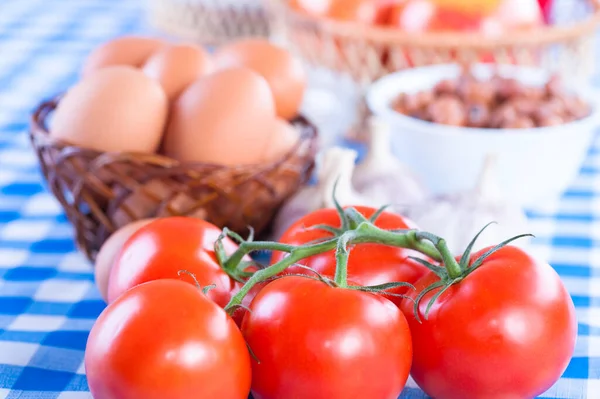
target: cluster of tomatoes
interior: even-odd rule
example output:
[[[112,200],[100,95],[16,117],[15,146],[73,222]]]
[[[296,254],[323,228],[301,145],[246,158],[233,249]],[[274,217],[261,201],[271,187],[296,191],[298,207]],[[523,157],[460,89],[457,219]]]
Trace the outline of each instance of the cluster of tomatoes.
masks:
[[[91,331],[86,349],[85,364],[90,389],[95,399],[184,399],[199,398],[246,399],[250,393],[256,399],[396,399],[405,387],[409,374],[426,393],[437,399],[469,399],[532,398],[548,389],[561,376],[573,354],[577,329],[573,302],[556,273],[548,264],[540,262],[514,246],[501,246],[489,255],[485,250],[456,260],[465,268],[450,281],[443,262],[435,261],[415,250],[374,242],[350,243],[348,262],[340,262],[340,250],[308,251],[336,235],[340,228],[351,229],[337,209],[325,209],[311,213],[292,225],[274,247],[303,248],[308,255],[272,279],[243,284],[257,269],[246,255],[233,270],[218,249],[223,249],[231,261],[239,243],[223,235],[220,229],[202,220],[176,217],[155,220],[134,233],[118,254],[110,274],[108,304]],[[370,223],[385,232],[386,239],[415,227],[401,216],[364,207],[355,208]],[[270,264],[279,264],[286,259],[286,252],[273,251]],[[248,291],[240,306],[232,306],[243,292]]]

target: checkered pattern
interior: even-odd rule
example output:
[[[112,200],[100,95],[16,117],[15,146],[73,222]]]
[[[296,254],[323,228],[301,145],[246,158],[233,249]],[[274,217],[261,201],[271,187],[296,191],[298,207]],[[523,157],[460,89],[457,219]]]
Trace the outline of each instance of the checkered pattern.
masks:
[[[122,33],[143,31],[143,3],[133,0],[1,0],[0,5],[0,398],[81,399],[90,397],[82,361],[88,331],[104,306],[94,285],[92,269],[86,260],[75,251],[71,229],[59,207],[41,183],[39,171],[25,134],[30,113],[37,102],[63,90],[75,81],[77,71],[85,54],[96,44]],[[534,243],[536,253],[549,260],[563,278],[577,306],[580,334],[575,355],[563,378],[542,397],[547,398],[600,398],[600,239],[600,136],[572,188],[561,200],[530,212],[534,232],[538,237]],[[402,395],[402,399],[422,399],[426,396],[412,382]]]

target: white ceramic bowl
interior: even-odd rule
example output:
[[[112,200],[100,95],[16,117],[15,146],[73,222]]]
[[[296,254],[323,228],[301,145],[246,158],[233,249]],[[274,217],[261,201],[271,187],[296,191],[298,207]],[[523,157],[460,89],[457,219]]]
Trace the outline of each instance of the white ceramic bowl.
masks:
[[[586,155],[598,122],[598,94],[584,88],[576,90],[577,94],[590,103],[593,110],[591,115],[581,120],[559,126],[527,129],[483,129],[455,127],[423,121],[400,114],[389,107],[392,100],[402,92],[412,93],[432,88],[440,80],[459,77],[460,71],[458,65],[437,65],[407,70],[388,75],[375,82],[367,92],[367,103],[370,111],[391,126],[393,149],[397,156],[417,173],[434,194],[446,194],[473,188],[487,154],[495,153],[498,167],[497,177],[501,188],[507,197],[522,205],[530,206],[561,195],[577,174]],[[482,64],[475,66],[473,73],[480,78],[490,77],[495,69],[503,76],[515,78],[529,85],[543,85],[548,79],[548,74],[537,68],[510,66],[494,67]]]

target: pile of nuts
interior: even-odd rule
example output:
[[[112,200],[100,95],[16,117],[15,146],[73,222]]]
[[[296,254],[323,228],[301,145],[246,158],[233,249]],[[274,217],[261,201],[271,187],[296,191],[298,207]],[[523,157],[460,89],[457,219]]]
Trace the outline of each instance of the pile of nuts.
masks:
[[[434,89],[409,94],[403,92],[391,105],[394,110],[408,116],[435,123],[464,127],[503,129],[528,128],[554,126],[563,124],[584,118],[591,112],[590,106],[580,98],[567,92],[558,76],[552,76],[545,85],[540,87],[527,86],[517,80],[496,75],[485,81],[478,80],[470,72],[464,72],[457,80],[444,80],[435,85]]]

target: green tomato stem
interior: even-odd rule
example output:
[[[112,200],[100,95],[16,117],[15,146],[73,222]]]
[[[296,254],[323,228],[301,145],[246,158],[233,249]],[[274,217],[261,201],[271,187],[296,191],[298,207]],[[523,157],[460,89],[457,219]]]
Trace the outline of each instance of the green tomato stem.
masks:
[[[241,304],[244,298],[255,285],[277,275],[299,261],[313,255],[323,253],[336,248],[339,239],[335,238],[330,240],[315,244],[304,246],[292,247],[293,249],[289,250],[289,255],[280,261],[264,269],[258,271],[243,285],[238,293],[232,297],[230,301],[225,308],[227,311]],[[234,263],[233,268],[238,267]],[[267,244],[275,244],[273,243],[264,243]],[[251,244],[258,244],[256,242]]]
[[[336,284],[342,288],[347,288],[347,276],[348,274],[347,269],[349,253],[348,248],[348,244],[354,239],[356,239],[356,232],[352,230],[342,234],[339,238],[336,248],[336,270],[334,279]]]
[[[454,256],[449,249],[444,239],[427,232],[416,232],[417,240],[427,240],[431,242],[435,247],[441,256],[443,264],[447,271],[450,279],[454,279],[459,277],[463,275],[463,270],[460,265],[456,260]]]
[[[449,262],[449,271],[456,267],[460,268],[448,249],[444,240],[432,235],[412,230],[403,233],[387,231],[377,227],[368,221],[360,223],[357,227],[329,240],[314,244],[301,246],[294,246],[270,242],[243,242],[240,247],[225,263],[226,270],[235,270],[243,256],[254,250],[277,250],[288,252],[288,256],[276,263],[264,269],[258,271],[252,275],[236,295],[230,301],[225,309],[230,309],[242,303],[244,297],[255,285],[279,274],[292,265],[306,258],[336,249],[336,264],[335,283],[340,287],[344,288],[348,287],[347,277],[348,273],[347,269],[349,253],[348,246],[361,243],[373,243],[416,250],[435,260]],[[433,245],[425,240],[434,241]]]
[[[363,223],[356,229],[361,233],[357,238],[358,242],[369,243],[376,243],[391,246],[412,249],[425,255],[434,260],[439,261],[443,260],[439,250],[429,242],[422,240],[417,234],[418,230],[409,230],[404,233],[393,232],[381,229],[369,223]]]
[[[296,248],[295,246],[274,242],[258,242],[246,241],[241,243],[236,251],[221,265],[227,274],[236,274],[238,266],[245,256],[252,252],[261,250],[272,251],[280,251],[290,253]]]

